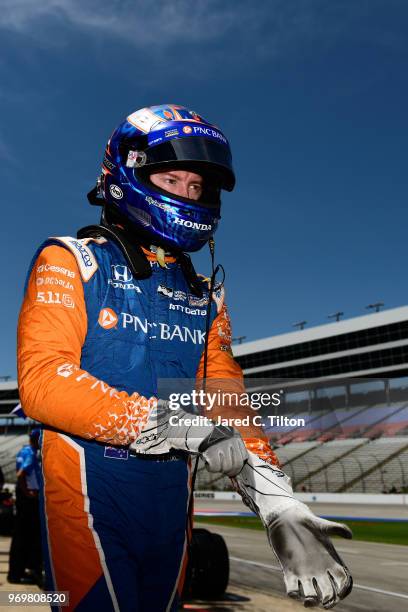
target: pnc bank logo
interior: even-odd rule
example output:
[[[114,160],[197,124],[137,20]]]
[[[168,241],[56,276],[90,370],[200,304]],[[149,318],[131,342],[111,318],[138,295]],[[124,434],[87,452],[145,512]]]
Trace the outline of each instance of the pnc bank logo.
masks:
[[[111,329],[117,326],[118,321],[118,317],[112,309],[108,308],[105,308],[100,311],[98,322],[101,327],[105,329]]]

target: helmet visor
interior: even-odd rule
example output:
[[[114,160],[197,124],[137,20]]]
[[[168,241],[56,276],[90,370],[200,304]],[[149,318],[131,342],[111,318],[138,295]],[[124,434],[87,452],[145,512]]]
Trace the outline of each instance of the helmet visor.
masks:
[[[214,173],[220,181],[220,187],[228,191],[232,191],[235,184],[235,178],[232,166],[232,160],[229,148],[222,144],[205,138],[187,138],[174,139],[146,149],[145,148],[146,160],[145,166],[164,166],[179,162],[186,163],[190,162],[198,168],[203,167],[203,172],[208,171]]]

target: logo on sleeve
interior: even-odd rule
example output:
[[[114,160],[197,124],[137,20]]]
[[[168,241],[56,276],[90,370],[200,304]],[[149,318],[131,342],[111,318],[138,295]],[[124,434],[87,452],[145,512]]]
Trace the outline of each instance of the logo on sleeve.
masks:
[[[57,368],[57,374],[62,377],[66,378],[72,375],[76,369],[74,364],[70,363],[67,363],[62,365]]]
[[[118,321],[118,317],[112,309],[108,308],[105,308],[100,311],[98,322],[101,327],[105,329],[111,329],[117,326]]]

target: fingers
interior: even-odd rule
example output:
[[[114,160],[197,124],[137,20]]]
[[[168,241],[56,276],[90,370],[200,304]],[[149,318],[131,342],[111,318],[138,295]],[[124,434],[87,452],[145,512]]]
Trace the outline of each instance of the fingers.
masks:
[[[321,595],[320,600],[323,606],[327,609],[333,607],[338,601],[337,591],[334,583],[332,582],[330,574],[327,572],[319,577],[318,583],[318,587],[320,591]]]
[[[349,594],[352,588],[352,579],[347,568],[336,568],[331,572],[329,571],[317,577],[312,577],[304,576],[300,579],[295,574],[285,575],[285,584],[288,596],[294,599],[301,600],[305,607],[315,607],[322,604],[325,609],[333,608],[338,602]]]
[[[220,466],[219,471],[220,471],[230,477],[236,476],[242,469],[245,461],[248,455],[245,447],[241,439],[235,438],[228,442],[225,449],[220,449],[218,454]]]
[[[351,592],[353,584],[352,578],[349,572],[347,567],[343,566],[336,566],[329,570],[328,574],[340,599],[344,598]]]
[[[320,599],[320,593],[317,592],[315,588],[315,578],[311,579],[303,579],[299,583],[301,595],[301,600],[302,598],[305,607],[315,607],[319,605]]]
[[[247,458],[247,453],[246,449],[241,440],[237,440],[235,444],[231,444],[226,455],[224,464],[223,468],[223,472],[229,476],[232,477],[236,476],[242,469],[245,461]]]
[[[319,605],[320,597],[320,591],[315,589],[314,578],[303,578],[300,580],[298,576],[291,574],[284,576],[287,595],[292,598],[303,601],[305,607],[314,607]]]
[[[242,469],[246,460],[248,459],[248,453],[242,439],[237,435],[232,437],[218,441],[207,448],[202,455],[206,463],[207,469],[211,473],[220,472],[231,477],[236,476]]]

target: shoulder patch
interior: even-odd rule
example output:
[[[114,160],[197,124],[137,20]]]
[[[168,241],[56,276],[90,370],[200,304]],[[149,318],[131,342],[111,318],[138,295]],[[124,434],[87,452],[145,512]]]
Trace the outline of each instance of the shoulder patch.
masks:
[[[72,252],[76,259],[83,281],[88,282],[98,269],[98,264],[94,255],[91,250],[87,245],[91,241],[100,243],[100,239],[94,239],[90,238],[80,239],[68,236],[64,236],[62,237],[52,237],[52,239],[60,242],[63,244]]]

